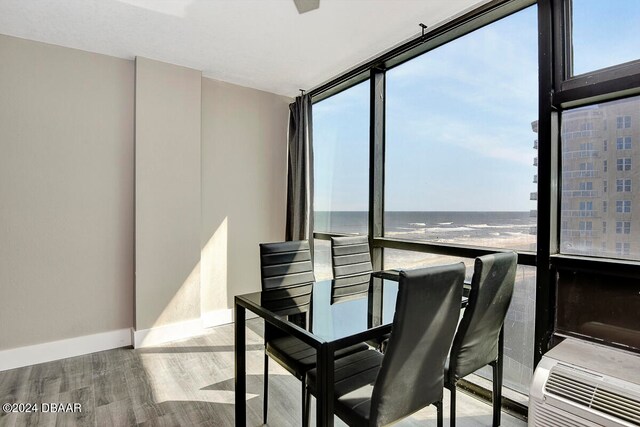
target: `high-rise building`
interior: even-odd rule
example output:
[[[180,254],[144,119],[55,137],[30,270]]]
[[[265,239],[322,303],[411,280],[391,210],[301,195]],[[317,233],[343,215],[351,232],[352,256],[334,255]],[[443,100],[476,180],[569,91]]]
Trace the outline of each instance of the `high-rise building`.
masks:
[[[640,220],[640,197],[636,196],[640,183],[640,144],[640,105],[636,97],[577,109],[566,112],[562,115],[561,134],[561,199],[560,222],[561,232],[560,251],[565,254],[586,255],[630,259],[636,259],[640,253]],[[537,133],[537,122],[532,122],[532,130]],[[532,193],[531,198],[537,200],[537,193]],[[533,147],[537,149],[537,139]]]

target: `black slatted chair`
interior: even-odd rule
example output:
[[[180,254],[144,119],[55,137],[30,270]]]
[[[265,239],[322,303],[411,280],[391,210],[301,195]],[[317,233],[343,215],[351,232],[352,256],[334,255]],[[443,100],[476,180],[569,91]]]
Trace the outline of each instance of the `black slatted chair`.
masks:
[[[360,283],[368,286],[369,280],[369,275],[372,271],[372,265],[370,256],[368,236],[349,236],[347,237],[331,237],[332,261],[332,266],[334,278],[353,277],[358,277],[362,279]]]
[[[331,237],[332,267],[334,279],[332,286],[332,302],[353,298],[368,292],[370,281],[370,277],[373,270],[369,248],[368,236],[347,236],[345,237]],[[388,339],[389,335],[385,334],[384,336],[366,342],[371,346],[377,348],[381,348],[381,343]]]
[[[469,302],[458,327],[445,371],[445,385],[451,392],[450,425],[455,427],[456,393],[456,381],[489,364],[493,371],[493,426],[500,426],[501,412],[503,354],[503,324],[512,298],[517,264],[517,253],[510,252],[493,254],[476,258],[469,297]]]
[[[393,326],[386,355],[370,349],[355,353],[335,361],[334,385],[335,413],[350,426],[382,426],[396,422],[431,404],[436,405],[438,426],[443,426],[442,405],[445,361],[454,335],[459,316],[465,270],[463,263],[440,266],[401,272]],[[316,368],[308,372],[308,386],[313,394],[316,389]]]
[[[260,244],[262,295],[262,305],[278,314],[287,316],[301,327],[306,328],[308,324],[314,278],[309,242],[305,240],[274,243]],[[306,373],[316,365],[316,350],[296,338],[265,322],[264,393],[263,420],[267,424],[268,400],[268,359],[272,358],[302,382],[302,394],[303,424],[307,421],[308,404],[306,389]],[[367,347],[363,344],[336,353],[336,358]]]
[[[331,237],[332,267],[334,279],[334,283],[332,289],[332,298],[336,298],[340,299],[349,295],[357,295],[368,291],[372,269],[368,240],[368,236],[350,236],[348,237]]]

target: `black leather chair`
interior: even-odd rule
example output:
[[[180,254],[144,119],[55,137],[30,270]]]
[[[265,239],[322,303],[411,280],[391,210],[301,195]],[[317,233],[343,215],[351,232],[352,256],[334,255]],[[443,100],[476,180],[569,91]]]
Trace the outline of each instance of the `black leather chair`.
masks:
[[[349,295],[357,295],[368,291],[372,267],[367,236],[351,236],[347,237],[332,237],[331,242],[332,264],[333,276],[335,280],[332,289],[332,297],[340,299]]]
[[[292,315],[302,327],[306,327],[306,317],[301,323],[301,315],[310,305],[313,285],[315,281],[309,243],[305,241],[291,241],[285,242],[260,244],[261,278],[263,295],[262,305],[268,305],[271,310],[280,314]],[[305,373],[316,364],[312,360],[312,349],[300,341],[265,322],[264,388],[263,413],[263,422],[267,424],[268,402],[268,367],[269,357],[273,358],[288,371],[302,381],[302,404],[305,409]]]
[[[309,321],[309,317],[314,278],[309,242],[307,240],[260,244],[262,295],[262,304],[274,312],[287,316],[301,327],[306,328]],[[316,350],[312,347],[265,322],[264,393],[263,422],[267,423],[268,401],[268,362],[270,356],[302,382],[302,395],[303,423],[307,421],[308,404],[306,389],[306,373],[316,365]],[[335,358],[363,349],[367,346],[363,344],[348,348],[336,353]]]
[[[372,272],[372,265],[370,256],[369,245],[367,236],[348,236],[344,237],[331,237],[332,261],[332,266],[334,278],[353,277],[360,277],[363,279],[361,283],[368,283],[368,274]]]
[[[436,405],[438,426],[443,426],[442,405],[445,361],[453,338],[459,316],[465,270],[463,263],[441,266],[401,272],[393,326],[386,355],[370,349],[355,353],[335,361],[334,390],[335,401],[334,406],[336,415],[350,426],[382,426],[396,422],[431,404]],[[308,372],[308,388],[315,394],[317,372],[314,368]]]
[[[368,236],[346,236],[344,237],[331,237],[332,268],[334,279],[332,286],[332,302],[341,301],[351,298],[356,298],[361,295],[368,292],[370,281],[370,277],[373,270],[369,248]],[[387,334],[377,339],[368,341],[367,344],[375,348],[381,349],[381,344],[390,336]]]
[[[456,382],[467,375],[487,365],[491,365],[493,372],[493,426],[500,426],[501,412],[503,353],[503,327],[506,314],[512,298],[517,264],[517,253],[510,252],[493,254],[476,258],[469,297],[469,302],[458,327],[445,371],[445,386],[451,391],[450,425],[455,427],[456,393]]]

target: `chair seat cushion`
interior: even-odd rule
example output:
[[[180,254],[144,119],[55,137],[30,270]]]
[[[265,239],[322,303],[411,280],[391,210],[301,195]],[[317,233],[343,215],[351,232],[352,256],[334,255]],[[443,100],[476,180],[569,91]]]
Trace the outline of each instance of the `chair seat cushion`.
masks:
[[[266,353],[280,364],[292,374],[303,380],[305,374],[316,365],[316,352],[315,348],[292,336],[287,335],[267,341],[266,346]],[[360,343],[337,351],[334,358],[338,359],[350,354],[360,351],[368,349],[368,345]]]
[[[373,391],[373,387],[382,363],[383,355],[375,350],[367,349],[346,356],[335,361],[334,385],[335,407],[335,413],[350,426],[359,425],[366,425],[370,415],[371,396]],[[312,394],[316,394],[316,387],[317,369],[314,368],[307,373],[307,383]]]

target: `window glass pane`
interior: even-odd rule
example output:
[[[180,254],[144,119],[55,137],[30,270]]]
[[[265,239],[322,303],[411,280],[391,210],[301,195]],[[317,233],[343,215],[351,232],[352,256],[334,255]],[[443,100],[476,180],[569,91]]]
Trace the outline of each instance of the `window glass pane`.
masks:
[[[368,225],[368,176],[369,154],[369,89],[368,80],[340,93],[314,104],[313,109],[314,179],[314,231],[321,232],[350,233],[366,234]]]
[[[388,71],[387,76],[387,100],[385,178],[385,237],[529,250],[535,250],[537,147],[536,139],[537,121],[537,24],[536,7],[531,7],[469,34]]]
[[[314,239],[314,276],[317,281],[332,279],[331,251],[330,242],[329,240]]]
[[[572,7],[573,74],[577,75],[634,60],[640,59],[640,31],[638,31],[638,23],[640,19],[640,2],[636,0],[616,0],[614,3],[600,0],[573,0]]]
[[[582,337],[587,336],[604,342],[633,348],[640,352],[640,335],[638,331],[638,314],[640,310],[640,283],[636,278],[620,276],[615,277],[595,271],[584,271],[560,270],[558,274],[557,297],[557,328],[559,332],[577,334]]]
[[[571,110],[563,112],[561,133],[562,155],[561,253],[632,259],[640,259],[640,198],[631,190],[639,183],[640,147],[637,142],[640,137],[640,96]],[[606,140],[616,141],[616,150],[603,150]],[[607,181],[612,184],[607,192]],[[606,122],[617,125],[607,127]],[[607,164],[616,166],[607,169]],[[595,227],[594,223],[602,226]]]
[[[460,262],[464,262],[467,269],[467,274],[465,280],[470,281],[473,271],[474,259],[435,254],[384,248],[384,269],[412,269],[430,266],[449,264]]]
[[[527,395],[533,371],[535,316],[536,268],[528,266],[518,266],[514,293],[505,323],[505,340],[504,385],[517,392]],[[416,268],[434,265],[464,262],[467,269],[466,280],[472,280],[474,260],[473,259],[389,249],[384,248],[384,263],[385,269],[398,268]],[[491,369],[480,369],[477,374],[491,381]]]

